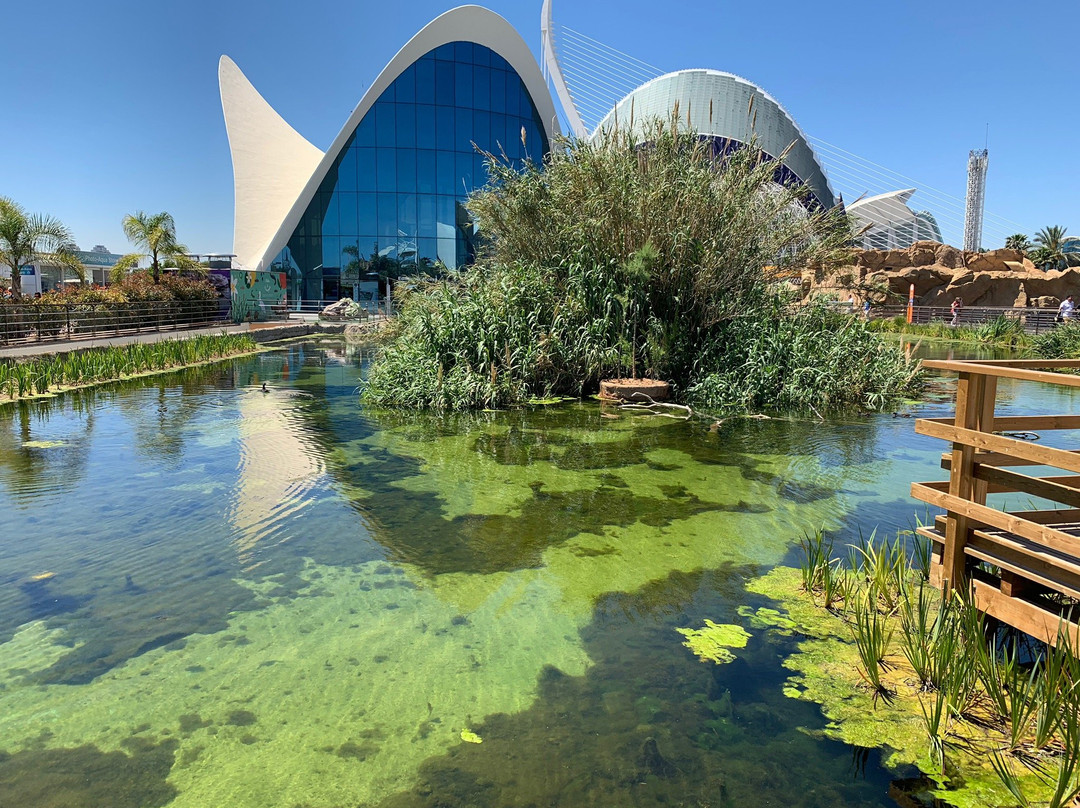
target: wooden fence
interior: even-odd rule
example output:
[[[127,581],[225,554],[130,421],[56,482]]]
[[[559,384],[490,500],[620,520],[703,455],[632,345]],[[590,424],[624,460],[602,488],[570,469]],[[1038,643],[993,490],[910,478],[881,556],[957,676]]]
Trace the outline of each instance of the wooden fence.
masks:
[[[1079,647],[1080,607],[1073,609],[1080,601],[1080,450],[1056,448],[1037,442],[1045,431],[1080,429],[1080,415],[1011,416],[995,414],[998,378],[1035,381],[1080,388],[1080,375],[1048,371],[1080,369],[1079,360],[990,360],[986,361],[925,361],[924,367],[958,373],[955,418],[917,419],[915,432],[951,442],[951,450],[942,456],[942,467],[950,472],[948,481],[912,483],[912,496],[946,512],[917,532],[933,541],[931,579],[945,590],[969,587],[980,610],[1045,642],[1056,643],[1061,629],[1070,633],[1073,647]],[[1001,492],[1046,500],[1063,508],[1006,511],[987,505],[987,495]],[[1013,469],[1048,466],[1054,472],[1037,476]]]

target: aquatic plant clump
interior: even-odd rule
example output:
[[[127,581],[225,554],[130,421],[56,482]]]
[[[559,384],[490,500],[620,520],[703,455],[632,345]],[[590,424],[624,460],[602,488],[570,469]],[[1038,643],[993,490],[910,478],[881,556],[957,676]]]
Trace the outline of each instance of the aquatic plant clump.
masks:
[[[0,402],[39,395],[195,364],[253,352],[259,347],[248,335],[223,333],[218,335],[203,335],[187,339],[166,340],[154,343],[137,343],[121,346],[94,348],[74,353],[44,357],[24,362],[0,362]]]
[[[776,282],[807,265],[843,261],[851,235],[846,218],[835,212],[808,210],[802,205],[805,188],[777,186],[770,163],[759,161],[754,145],[719,158],[693,133],[672,125],[655,125],[641,148],[626,133],[611,133],[597,141],[565,141],[543,166],[518,171],[489,155],[492,184],[469,201],[490,246],[488,257],[468,273],[411,287],[402,294],[399,316],[369,374],[363,396],[373,405],[446,411],[498,407],[559,395],[579,396],[595,390],[602,378],[649,377],[674,382],[677,394],[716,408],[880,406],[885,400],[913,389],[918,376],[896,348],[883,345],[855,318],[787,305],[776,293]]]
[[[820,609],[808,582],[819,585],[825,539],[803,542],[807,558],[802,572],[779,567],[747,588],[780,600],[800,633],[809,637],[784,664],[796,672],[785,692],[794,697],[819,702],[837,737],[855,745],[890,746],[892,764],[913,763],[940,784],[934,795],[956,806],[1070,805],[1080,791],[1077,768],[1080,761],[1080,665],[1069,637],[1063,633],[1056,647],[1043,646],[1002,631],[989,631],[984,617],[969,600],[956,594],[945,601],[910,564],[900,536],[892,542],[865,541],[851,553],[849,566],[836,572],[846,578],[843,608]],[[794,585],[801,577],[804,591]]]
[[[750,635],[740,626],[733,624],[717,624],[706,618],[702,629],[677,628],[676,631],[687,638],[682,644],[696,654],[701,661],[711,661],[717,664],[721,664],[733,661],[736,656],[728,649],[745,647]]]

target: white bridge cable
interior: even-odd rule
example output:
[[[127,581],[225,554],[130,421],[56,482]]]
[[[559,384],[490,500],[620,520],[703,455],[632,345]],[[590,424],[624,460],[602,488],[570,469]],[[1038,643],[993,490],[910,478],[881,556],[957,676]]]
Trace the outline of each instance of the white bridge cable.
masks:
[[[555,24],[552,30],[552,42],[572,99],[583,121],[590,130],[595,130],[616,104],[641,85],[668,72],[599,41],[567,26]],[[849,204],[861,196],[873,196],[909,187],[917,188],[912,207],[929,211],[943,232],[955,231],[956,238],[945,239],[959,243],[963,234],[966,206],[964,198],[921,183],[916,180],[819,138],[808,137],[810,147],[818,156],[828,177],[835,178],[836,190],[841,192]],[[1023,225],[984,210],[983,240],[988,243],[1003,242],[1008,235],[1026,231]]]
[[[880,165],[818,138],[811,138],[816,148],[824,148],[832,152],[846,155],[883,171],[890,176],[898,178],[917,187],[921,192],[926,191],[928,195],[935,195],[965,205],[964,198],[932,187]],[[983,216],[993,218],[1009,228],[1023,228],[1023,225],[998,215],[987,212]]]

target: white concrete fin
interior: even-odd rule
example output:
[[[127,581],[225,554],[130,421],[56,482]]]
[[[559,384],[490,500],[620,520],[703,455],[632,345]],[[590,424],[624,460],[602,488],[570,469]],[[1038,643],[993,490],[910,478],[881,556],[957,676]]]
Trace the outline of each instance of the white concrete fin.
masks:
[[[218,74],[220,93],[232,160],[234,179],[234,230],[233,253],[240,268],[256,269],[265,249],[323,158],[323,152],[300,135],[267,103],[235,63],[226,55],[220,57]]]

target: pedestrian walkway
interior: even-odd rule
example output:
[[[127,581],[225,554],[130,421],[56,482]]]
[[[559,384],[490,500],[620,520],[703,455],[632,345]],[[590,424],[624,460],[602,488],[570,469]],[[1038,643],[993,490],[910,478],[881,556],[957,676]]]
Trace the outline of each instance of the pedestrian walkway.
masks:
[[[224,320],[221,324],[210,327],[176,331],[148,332],[110,337],[100,337],[38,344],[34,343],[0,348],[0,359],[21,359],[33,357],[63,354],[101,347],[120,346],[137,343],[153,343],[173,339],[186,339],[197,336],[247,332],[250,328],[248,323],[235,324]]]

